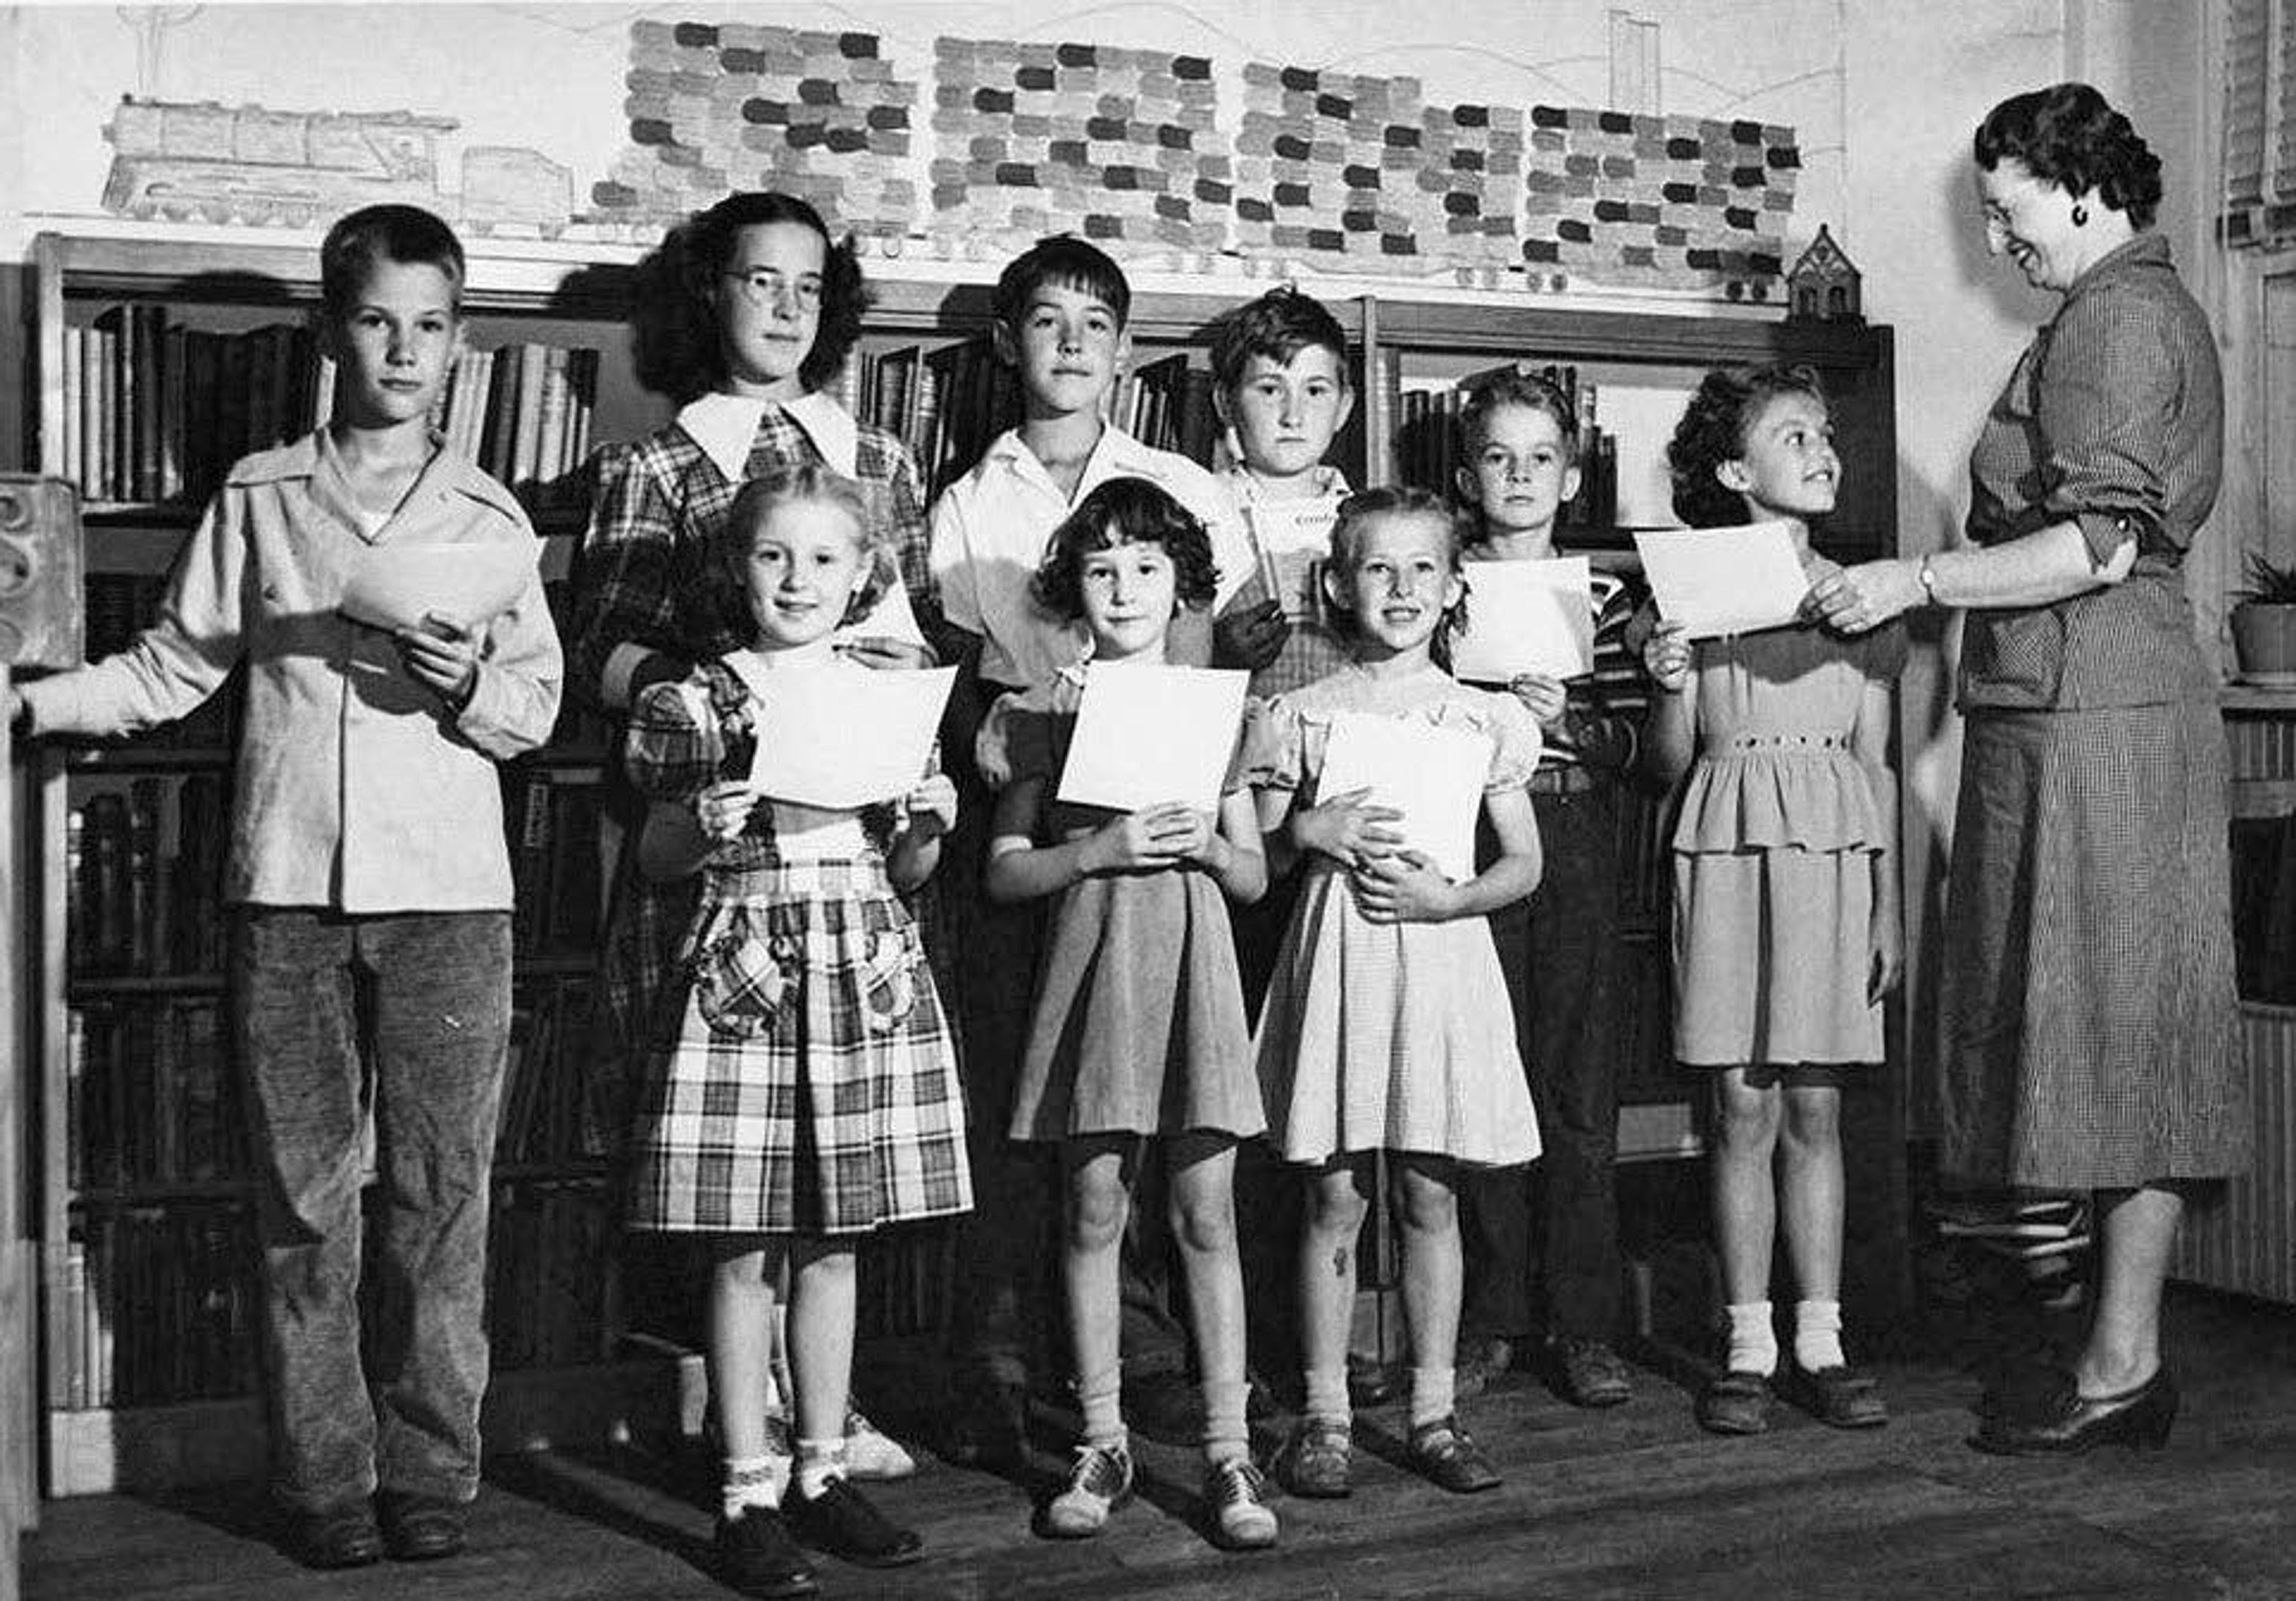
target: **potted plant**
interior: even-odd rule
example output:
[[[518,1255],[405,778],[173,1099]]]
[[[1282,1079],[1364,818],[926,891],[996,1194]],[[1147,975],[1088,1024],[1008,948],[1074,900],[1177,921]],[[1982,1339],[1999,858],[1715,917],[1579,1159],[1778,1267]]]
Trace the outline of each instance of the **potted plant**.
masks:
[[[2236,658],[2242,680],[2256,684],[2296,686],[2296,562],[2275,563],[2252,549],[2244,554],[2243,587],[2234,591],[2231,620]]]

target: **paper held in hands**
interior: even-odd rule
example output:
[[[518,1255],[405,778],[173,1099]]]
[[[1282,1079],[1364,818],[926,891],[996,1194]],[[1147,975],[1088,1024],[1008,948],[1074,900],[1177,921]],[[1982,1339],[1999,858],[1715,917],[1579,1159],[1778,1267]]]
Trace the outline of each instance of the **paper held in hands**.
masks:
[[[1494,750],[1492,739],[1478,733],[1377,715],[1342,712],[1334,715],[1316,786],[1319,802],[1357,790],[1368,790],[1367,802],[1399,810],[1406,849],[1428,856],[1445,876],[1456,883],[1474,877],[1473,833]]]
[[[427,614],[438,614],[477,633],[515,602],[537,569],[540,546],[532,541],[492,541],[449,544],[382,544],[364,548],[353,562],[338,603],[340,612],[357,621],[393,631],[419,628]]]
[[[1520,674],[1535,673],[1563,680],[1584,676],[1593,669],[1594,622],[1589,562],[1582,555],[1536,561],[1470,562],[1468,569],[1468,627],[1453,638],[1453,676],[1464,681],[1505,685]]]
[[[890,639],[908,645],[922,646],[926,644],[904,584],[896,578],[880,596],[871,612],[857,621],[839,627],[833,636],[838,643],[857,642],[873,638]]]
[[[825,809],[849,809],[898,799],[913,792],[925,774],[938,726],[957,669],[872,670],[834,664],[780,669],[748,680],[759,705],[757,751],[750,776],[750,785],[767,797]]]
[[[1636,531],[1634,538],[1662,620],[1684,625],[1692,639],[1759,631],[1793,622],[1810,586],[1786,525],[1776,521],[1737,527]]]
[[[1088,663],[1086,686],[1056,798],[1062,801],[1130,811],[1176,801],[1200,810],[1216,810],[1234,748],[1249,675],[1241,671],[1156,665]]]

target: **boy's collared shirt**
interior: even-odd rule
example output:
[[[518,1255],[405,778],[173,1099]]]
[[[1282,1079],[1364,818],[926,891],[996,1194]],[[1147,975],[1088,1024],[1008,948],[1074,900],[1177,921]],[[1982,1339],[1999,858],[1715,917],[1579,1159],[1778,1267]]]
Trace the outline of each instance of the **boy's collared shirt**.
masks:
[[[1255,560],[1253,577],[1230,603],[1246,607],[1271,598],[1280,601],[1290,630],[1278,656],[1251,675],[1250,693],[1260,698],[1294,692],[1348,665],[1351,658],[1344,641],[1331,628],[1319,584],[1339,507],[1352,490],[1342,472],[1326,463],[1313,469],[1313,494],[1297,498],[1266,496],[1258,480],[1239,464],[1218,476],[1234,504]]]
[[[186,715],[216,691],[243,660],[246,677],[224,892],[226,901],[372,913],[509,909],[512,892],[496,762],[544,744],[555,723],[563,669],[537,571],[512,608],[488,624],[470,700],[458,714],[406,670],[389,633],[348,620],[336,609],[349,567],[370,546],[537,539],[512,493],[450,447],[439,446],[396,512],[381,519],[358,508],[324,431],[238,462],[179,556],[156,620],[127,650],[86,669],[21,686],[37,732],[108,735],[145,730]]]
[[[1028,590],[1052,533],[1093,489],[1112,478],[1135,477],[1155,482],[1207,525],[1219,576],[1214,610],[1224,608],[1252,574],[1253,554],[1226,492],[1209,471],[1184,456],[1149,447],[1111,425],[1103,428],[1072,497],[1063,495],[1039,458],[1014,430],[993,440],[980,463],[936,501],[931,516],[931,570],[945,620],[981,638],[980,677],[1005,687],[1030,687],[1078,660],[1086,641],[1082,625],[1060,622],[1037,609]]]

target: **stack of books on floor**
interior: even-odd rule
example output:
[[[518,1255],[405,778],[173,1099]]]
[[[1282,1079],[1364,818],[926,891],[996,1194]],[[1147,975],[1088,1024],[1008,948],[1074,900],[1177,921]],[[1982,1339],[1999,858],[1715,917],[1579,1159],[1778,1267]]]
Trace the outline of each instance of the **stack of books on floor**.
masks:
[[[2088,1203],[2085,1196],[1989,1196],[1934,1200],[1928,1210],[1941,1238],[1966,1243],[1993,1256],[2020,1264],[2046,1304],[2070,1304],[2080,1296],[2079,1266],[2093,1243]]]

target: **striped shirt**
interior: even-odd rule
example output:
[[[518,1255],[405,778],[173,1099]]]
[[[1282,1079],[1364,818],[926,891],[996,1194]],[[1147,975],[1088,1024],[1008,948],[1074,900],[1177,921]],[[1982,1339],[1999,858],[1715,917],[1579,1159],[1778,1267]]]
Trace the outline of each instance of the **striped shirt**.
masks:
[[[2083,274],[2028,348],[1987,418],[1971,458],[1972,499],[1966,533],[1978,545],[1999,544],[2066,521],[2077,521],[2098,565],[2133,537],[2137,558],[2127,579],[2045,605],[1969,612],[1959,684],[1964,708],[2073,709],[2159,703],[2183,698],[2205,684],[2180,570],[2185,553],[2215,503],[2221,475],[2224,427],[2221,378],[2210,327],[2176,274],[2167,241],[2148,232],[2114,250]]]

